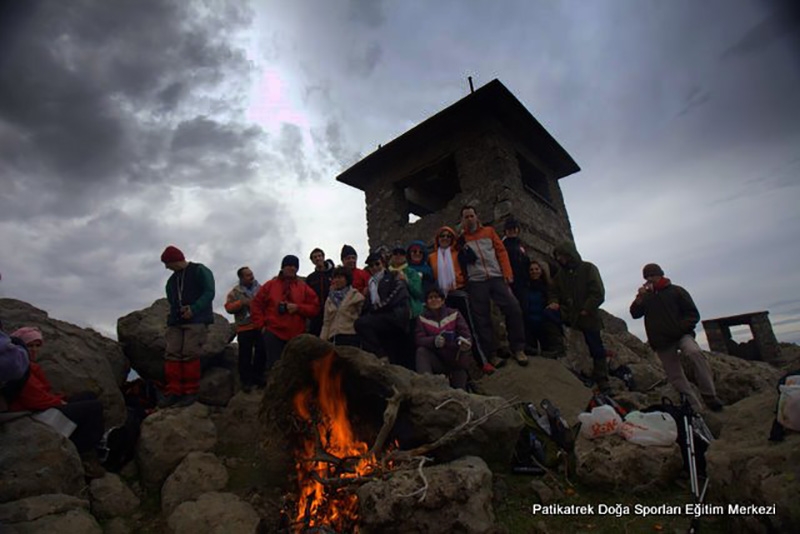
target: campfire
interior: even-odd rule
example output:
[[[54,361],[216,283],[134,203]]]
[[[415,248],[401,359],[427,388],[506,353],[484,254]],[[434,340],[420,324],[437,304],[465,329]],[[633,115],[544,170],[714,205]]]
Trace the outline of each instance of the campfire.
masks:
[[[302,390],[295,395],[293,401],[295,413],[301,422],[301,445],[295,450],[298,490],[298,496],[293,524],[296,532],[310,531],[352,532],[357,530],[358,516],[358,502],[354,490],[360,483],[379,473],[384,468],[366,443],[355,436],[348,413],[347,399],[343,391],[341,371],[333,368],[336,355],[332,352],[312,363],[312,373],[317,386]]]

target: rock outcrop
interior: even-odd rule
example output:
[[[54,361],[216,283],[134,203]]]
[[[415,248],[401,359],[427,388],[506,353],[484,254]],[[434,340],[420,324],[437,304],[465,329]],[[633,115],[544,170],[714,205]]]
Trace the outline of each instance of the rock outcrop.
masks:
[[[168,517],[176,507],[184,502],[194,500],[204,493],[214,492],[223,490],[228,482],[228,473],[225,467],[215,455],[210,453],[192,452],[187,455],[175,470],[167,479],[161,490],[161,496],[162,510]]]
[[[495,532],[492,502],[492,474],[484,461],[477,457],[462,457],[450,463],[423,468],[428,487],[424,494],[420,492],[425,484],[415,469],[395,474],[390,480],[369,482],[357,490],[360,506],[360,533],[387,533],[425,532],[431,534],[447,534],[455,532],[474,534],[484,534]]]
[[[117,323],[118,338],[123,350],[131,365],[140,375],[148,379],[163,380],[163,371],[166,323],[169,309],[169,304],[166,297],[155,301],[150,307],[133,312],[119,319]],[[210,366],[214,361],[221,360],[224,356],[226,348],[235,336],[235,326],[220,314],[214,314],[214,323],[210,325],[209,332],[200,357],[203,368]]]
[[[173,512],[168,521],[169,526],[175,534],[195,534],[201,532],[211,534],[251,534],[256,531],[260,518],[251,505],[239,499],[236,495],[229,493],[219,493],[211,492],[199,496],[196,501],[184,502]]]

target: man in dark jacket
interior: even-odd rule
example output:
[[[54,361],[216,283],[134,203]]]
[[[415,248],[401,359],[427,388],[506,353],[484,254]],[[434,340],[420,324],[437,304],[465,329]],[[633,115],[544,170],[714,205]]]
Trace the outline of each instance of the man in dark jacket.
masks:
[[[659,265],[652,263],[643,267],[643,273],[646,283],[639,288],[637,295],[630,307],[630,313],[634,319],[644,317],[648,342],[657,353],[662,363],[669,381],[676,390],[687,396],[694,410],[699,411],[702,407],[685,376],[678,351],[686,355],[694,366],[694,374],[704,401],[708,408],[716,412],[722,410],[722,405],[716,394],[711,370],[695,339],[695,327],[700,319],[700,314],[690,295],[684,288],[672,284]]]
[[[574,244],[570,242],[565,242],[554,248],[554,255],[561,268],[553,279],[553,285],[549,299],[548,309],[560,311],[562,321],[567,325],[582,332],[593,361],[593,372],[592,377],[602,393],[609,394],[608,368],[605,349],[603,345],[600,332],[602,324],[599,314],[599,307],[604,301],[604,286],[598,269],[594,264],[582,260]]]
[[[412,365],[404,357],[405,339],[408,334],[410,311],[408,285],[395,273],[387,270],[379,253],[373,252],[367,259],[367,270],[371,275],[366,290],[366,297],[361,316],[355,322],[356,333],[360,336],[364,349],[381,357],[388,357],[392,363],[408,366]]]
[[[310,259],[315,266],[315,270],[307,276],[305,281],[316,294],[321,304],[320,311],[316,316],[312,317],[309,323],[309,333],[316,336],[320,336],[323,322],[323,312],[324,304],[327,299],[330,288],[332,272],[334,267],[332,263],[326,260],[324,251],[319,248],[315,248],[310,255]]]
[[[165,368],[166,396],[161,406],[187,406],[196,402],[201,374],[200,354],[208,332],[208,325],[214,323],[212,304],[215,292],[214,278],[212,272],[202,264],[187,262],[182,252],[174,246],[168,246],[161,255],[161,260],[167,269],[174,271],[166,283],[166,293],[170,308],[167,322],[165,360]]]
[[[526,308],[526,290],[528,285],[530,260],[523,246],[519,237],[520,233],[520,226],[518,221],[512,217],[510,217],[504,221],[504,232],[503,243],[507,251],[513,274],[513,281],[510,285],[513,293],[523,310]]]

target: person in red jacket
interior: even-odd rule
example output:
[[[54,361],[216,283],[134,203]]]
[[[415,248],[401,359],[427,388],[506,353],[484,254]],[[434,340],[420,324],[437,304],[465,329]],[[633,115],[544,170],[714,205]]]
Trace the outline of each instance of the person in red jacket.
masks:
[[[24,327],[13,332],[11,336],[21,339],[25,344],[28,351],[30,362],[29,376],[17,395],[9,404],[9,411],[43,411],[54,408],[60,411],[77,426],[70,436],[82,459],[86,478],[100,478],[106,473],[99,462],[95,448],[102,438],[104,431],[103,407],[94,393],[86,392],[73,395],[69,398],[53,392],[52,387],[43,370],[36,361],[39,349],[43,346],[43,335],[37,327]]]
[[[293,255],[288,255],[283,258],[279,275],[263,285],[252,302],[250,308],[253,324],[264,332],[268,371],[277,362],[287,342],[293,338],[305,332],[306,320],[318,314],[320,305],[316,293],[304,282],[297,277],[299,266],[299,259]]]
[[[352,276],[352,286],[363,294],[366,295],[367,286],[371,277],[369,273],[366,271],[357,267],[357,254],[355,250],[352,246],[345,244],[342,249],[340,255],[343,266],[351,270]]]

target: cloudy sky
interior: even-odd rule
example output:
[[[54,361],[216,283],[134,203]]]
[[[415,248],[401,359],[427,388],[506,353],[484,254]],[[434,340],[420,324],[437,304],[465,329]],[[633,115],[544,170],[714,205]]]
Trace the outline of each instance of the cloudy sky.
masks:
[[[363,257],[367,251],[364,194],[334,181],[338,172],[468,93],[467,75],[479,86],[498,77],[578,162],[583,171],[561,181],[579,250],[599,266],[607,285],[606,309],[625,319],[645,262],[658,261],[673,280],[690,290],[705,318],[769,309],[779,340],[800,342],[800,18],[794,2],[742,0],[600,1],[395,1],[363,0],[184,2],[159,0],[71,1],[5,1],[0,4],[0,296],[20,298],[48,311],[53,316],[115,336],[116,319],[161,297],[167,274],[158,258],[165,245],[176,244],[192,260],[207,264],[216,274],[218,312],[239,266],[249,264],[262,282],[276,273],[283,254],[298,254],[305,274],[310,248],[320,246],[337,259],[342,243],[351,243]],[[628,320],[633,332],[642,333],[641,324]]]

